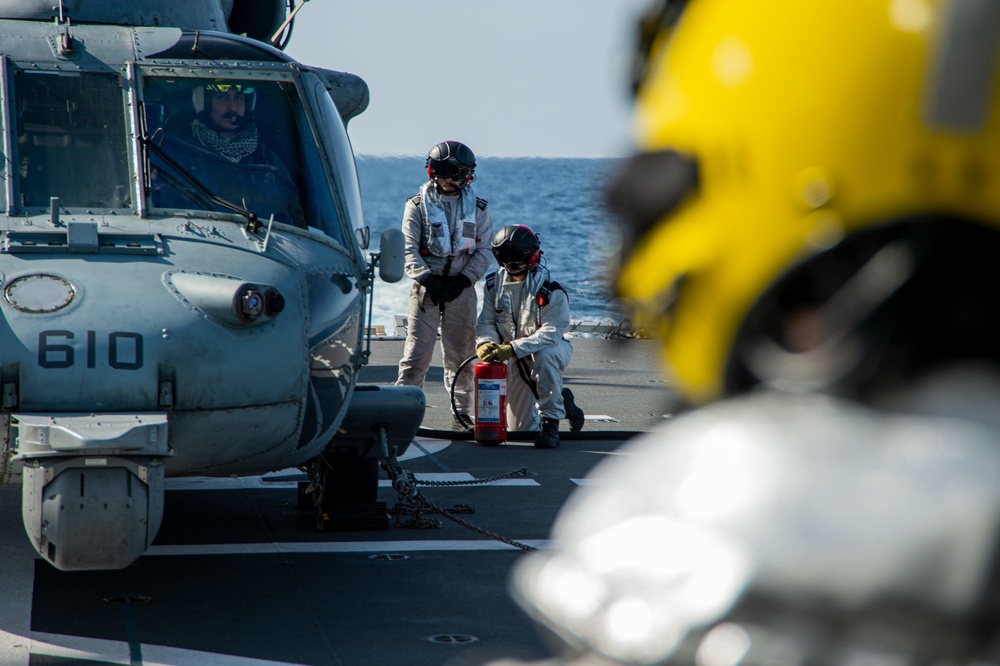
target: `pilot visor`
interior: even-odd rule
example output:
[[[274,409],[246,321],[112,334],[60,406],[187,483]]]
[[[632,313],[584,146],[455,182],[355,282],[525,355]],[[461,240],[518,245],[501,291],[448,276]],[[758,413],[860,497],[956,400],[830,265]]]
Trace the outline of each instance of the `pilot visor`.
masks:
[[[215,82],[205,86],[206,90],[213,92],[217,92],[228,93],[230,89],[234,89],[238,92],[245,94],[253,94],[255,91],[253,87],[247,84],[241,83],[235,83]]]

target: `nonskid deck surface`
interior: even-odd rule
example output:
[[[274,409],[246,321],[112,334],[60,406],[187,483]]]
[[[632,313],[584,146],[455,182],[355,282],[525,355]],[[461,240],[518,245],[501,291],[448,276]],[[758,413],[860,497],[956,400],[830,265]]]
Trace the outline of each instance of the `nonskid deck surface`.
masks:
[[[505,586],[508,570],[523,551],[442,518],[440,529],[413,529],[390,524],[389,530],[369,532],[318,532],[314,512],[297,509],[293,475],[286,473],[248,479],[176,480],[168,486],[163,527],[151,552],[120,572],[61,573],[35,557],[20,525],[18,487],[0,487],[2,529],[0,584],[5,597],[0,617],[1,664],[250,664],[274,662],[357,665],[400,663],[433,666],[450,663],[479,663],[499,653],[538,659],[548,653],[529,622],[508,597]],[[456,515],[482,529],[534,547],[543,547],[557,510],[591,467],[619,447],[620,441],[587,441],[546,452],[524,444],[485,448],[472,443],[419,438],[415,453],[432,453],[404,461],[404,467],[426,480],[474,480],[526,467],[527,475],[479,485],[420,488],[424,498],[445,510],[471,504],[476,512]],[[384,483],[378,498],[393,508],[397,497]]]
[[[658,354],[658,342],[646,339],[608,339],[587,337],[572,337],[573,359],[564,373],[564,384],[573,391],[577,404],[584,410],[587,417],[584,431],[646,431],[663,422],[675,408],[675,399],[664,376]],[[433,360],[423,388],[427,397],[427,407],[423,427],[429,429],[451,429],[450,395],[444,387],[441,365],[440,345],[436,345]],[[360,372],[361,383],[387,384],[396,381],[398,360],[402,355],[404,341],[400,339],[381,339],[372,341],[370,363]],[[568,423],[562,422],[560,430],[569,431]]]
[[[432,666],[482,663],[500,654],[538,660],[551,654],[525,615],[511,601],[506,590],[507,572],[524,551],[436,515],[440,528],[417,529],[390,523],[389,530],[365,532],[317,532],[315,512],[296,508],[296,471],[292,470],[248,479],[179,479],[169,481],[163,526],[150,553],[120,572],[61,573],[35,557],[20,523],[20,488],[0,485],[0,591],[0,664],[48,665],[111,664],[337,664],[346,666],[394,663]],[[651,345],[641,341],[586,340],[573,342],[577,352],[566,378],[589,417],[604,414],[616,422],[589,418],[584,431],[606,429],[614,438],[564,442],[558,450],[536,450],[527,442],[487,448],[468,441],[419,437],[402,464],[423,481],[466,481],[489,478],[525,467],[528,473],[486,484],[419,488],[430,503],[448,510],[473,505],[474,512],[455,515],[483,530],[529,546],[544,548],[553,520],[571,491],[584,482],[589,469],[622,446],[618,432],[645,429],[664,419],[656,412],[665,401]],[[366,374],[393,377],[402,341],[375,341]],[[428,429],[451,427],[443,390],[428,386]],[[398,501],[383,474],[378,498],[392,508]],[[370,376],[364,382],[383,382]]]

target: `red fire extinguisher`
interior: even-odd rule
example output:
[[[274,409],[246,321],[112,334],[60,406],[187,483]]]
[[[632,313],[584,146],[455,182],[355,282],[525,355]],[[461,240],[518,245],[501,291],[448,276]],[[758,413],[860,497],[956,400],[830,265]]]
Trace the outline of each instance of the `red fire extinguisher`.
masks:
[[[504,442],[507,436],[506,411],[507,391],[506,381],[507,371],[505,363],[497,361],[477,363],[474,368],[475,396],[475,415],[474,438],[478,443],[495,445]]]

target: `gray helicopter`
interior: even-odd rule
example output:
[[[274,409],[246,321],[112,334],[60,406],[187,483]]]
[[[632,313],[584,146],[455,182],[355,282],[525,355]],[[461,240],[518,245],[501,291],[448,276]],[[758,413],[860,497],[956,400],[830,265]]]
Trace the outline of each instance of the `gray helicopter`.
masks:
[[[368,358],[364,338],[376,273],[390,283],[402,278],[402,238],[397,229],[384,233],[377,252],[370,252],[347,121],[368,106],[368,86],[355,75],[304,66],[282,52],[298,9],[281,0],[66,0],[0,0],[0,124],[3,140],[0,248],[0,483],[22,482],[24,528],[40,556],[62,571],[126,567],[148,549],[161,524],[166,477],[251,475],[298,467],[310,475],[300,486],[300,503],[324,512],[332,506],[368,506],[376,500],[379,465],[393,465],[419,428],[425,405],[423,392],[413,387],[359,386],[357,374]]]

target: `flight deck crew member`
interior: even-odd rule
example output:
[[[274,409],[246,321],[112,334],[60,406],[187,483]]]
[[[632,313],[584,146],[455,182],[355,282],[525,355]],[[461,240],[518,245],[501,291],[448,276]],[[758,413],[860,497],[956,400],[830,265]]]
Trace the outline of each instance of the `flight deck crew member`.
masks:
[[[471,422],[468,418],[472,396],[472,367],[467,366],[456,381],[456,371],[465,360],[475,355],[476,292],[473,286],[487,271],[491,264],[489,246],[493,225],[486,201],[475,196],[472,186],[476,164],[474,152],[462,143],[450,140],[435,145],[428,153],[426,164],[429,180],[405,204],[402,225],[405,241],[405,271],[412,281],[407,318],[407,335],[396,384],[422,387],[432,359],[434,345],[440,329],[445,389],[450,392],[453,384],[457,414],[453,414],[453,430],[465,431]]]
[[[692,406],[598,463],[556,518],[547,548],[521,559],[510,577],[517,600],[568,648],[558,664],[655,664],[721,666],[888,664],[995,664],[1000,662],[1000,417],[1000,310],[996,305],[1000,218],[1000,4],[993,0],[771,0],[767,12],[744,0],[658,1],[640,25],[636,111],[638,150],[623,166],[610,191],[610,204],[626,224],[618,293],[635,306],[636,321],[656,334],[675,392]]]
[[[585,417],[583,411],[575,405],[572,392],[563,386],[562,373],[572,358],[572,346],[564,336],[570,320],[569,300],[566,291],[552,279],[548,269],[539,263],[542,253],[538,236],[526,225],[510,225],[500,229],[491,241],[493,254],[501,268],[486,278],[483,306],[477,324],[477,354],[481,360],[507,362],[507,423],[510,430],[539,431],[533,443],[536,448],[554,448],[559,446],[559,420],[568,417],[573,431],[581,430]]]

